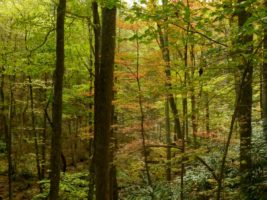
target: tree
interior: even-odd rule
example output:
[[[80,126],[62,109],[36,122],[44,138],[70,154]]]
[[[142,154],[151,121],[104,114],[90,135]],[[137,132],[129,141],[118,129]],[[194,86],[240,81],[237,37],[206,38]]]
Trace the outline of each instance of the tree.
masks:
[[[263,55],[264,55],[263,57],[264,61],[263,59],[262,76],[262,82],[263,80],[262,86],[263,84],[262,93],[263,99],[262,103],[263,109],[263,133],[265,137],[266,141],[267,139],[267,28],[265,25],[264,30],[264,38],[263,45],[264,43],[263,51],[264,51]],[[264,3],[265,10],[267,7],[267,1],[265,0]]]
[[[50,180],[51,178],[50,185],[50,189],[49,200],[57,200],[59,194],[60,172],[61,148],[61,144],[62,122],[62,95],[63,87],[64,65],[64,26],[66,6],[66,0],[60,0],[59,4],[57,8],[57,16],[56,33],[57,31],[56,40],[56,68],[54,74],[54,96],[53,100],[52,123],[52,130],[51,157],[51,169]]]
[[[112,99],[113,93],[112,89],[113,85],[114,60],[115,52],[115,44],[116,22],[116,8],[112,1],[108,1],[102,9],[102,25],[101,48],[101,62],[99,70],[95,72],[96,85],[95,88],[96,90],[95,97],[95,153],[94,162],[95,160],[96,184],[96,200],[109,200],[111,195],[110,194],[110,188],[109,151],[110,137],[111,133],[112,115]]]
[[[180,121],[178,111],[177,106],[175,102],[174,94],[169,91],[172,89],[171,76],[171,59],[169,45],[168,32],[167,28],[164,29],[159,22],[158,24],[157,22],[159,38],[160,43],[159,43],[162,53],[163,60],[165,61],[165,68],[166,82],[167,94],[168,102],[170,103],[170,107],[173,114],[174,120],[175,130],[176,134],[175,138],[182,139],[183,137],[183,133],[182,133]],[[168,1],[166,0],[164,0],[162,1],[163,7],[166,7],[168,5]]]
[[[252,28],[250,22],[247,22],[252,15],[246,9],[250,4],[247,3],[247,0],[238,0],[238,24],[239,30],[241,34],[238,38],[238,44],[239,46],[238,51],[242,58],[239,68],[242,73],[244,78],[239,87],[240,91],[240,100],[238,103],[238,118],[240,137],[240,162],[241,186],[241,190],[244,196],[247,196],[247,186],[250,182],[251,158],[251,143],[252,129],[251,125],[252,105],[252,83],[253,67],[251,59],[249,59],[249,55],[252,55],[253,51],[252,46],[253,37],[252,34],[248,33],[246,29]],[[246,57],[242,57],[242,53],[244,56]]]

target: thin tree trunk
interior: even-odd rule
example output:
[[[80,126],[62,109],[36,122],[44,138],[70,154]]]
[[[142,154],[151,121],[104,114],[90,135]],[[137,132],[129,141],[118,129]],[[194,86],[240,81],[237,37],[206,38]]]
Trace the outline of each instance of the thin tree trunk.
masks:
[[[47,131],[47,127],[46,116],[44,112],[43,114],[43,126],[42,141],[42,157],[41,172],[41,179],[44,179],[45,178],[46,164],[46,147]]]
[[[41,174],[40,159],[39,150],[38,139],[39,137],[36,130],[36,121],[34,111],[34,103],[33,94],[32,81],[30,76],[28,76],[29,84],[30,99],[31,111],[32,128],[32,132],[34,137],[35,155],[36,162],[37,176],[40,182],[41,178],[42,180]],[[41,184],[40,186],[39,184],[40,190],[41,193],[42,191]]]
[[[250,183],[251,156],[250,152],[251,148],[251,137],[252,131],[251,127],[252,93],[252,81],[253,67],[251,63],[252,60],[248,59],[239,65],[239,69],[243,71],[241,80],[239,79],[238,89],[236,104],[234,113],[232,117],[229,134],[228,137],[223,157],[220,169],[220,173],[218,177],[218,185],[217,196],[216,200],[221,200],[222,184],[224,177],[224,170],[228,151],[234,127],[235,119],[238,118],[240,137],[240,171],[241,177],[240,182],[241,188],[241,192],[242,200],[248,196],[248,192],[247,187]],[[249,43],[253,40],[252,35],[241,35],[238,41],[239,46],[241,44],[246,46],[245,49],[240,49],[240,51],[248,54],[252,54],[252,47]],[[250,16],[250,14],[246,11],[244,7],[241,7],[238,16],[238,24],[241,32],[243,32],[242,28],[245,23]],[[239,0],[239,6],[246,1],[247,0]]]
[[[159,36],[160,46],[162,53],[163,60],[165,61],[165,70],[166,82],[165,84],[168,91],[167,92],[168,100],[170,104],[171,110],[174,118],[175,134],[176,132],[175,138],[181,139],[182,137],[181,123],[180,122],[178,111],[174,97],[173,93],[170,92],[171,88],[172,88],[171,77],[171,69],[170,60],[171,62],[170,55],[169,46],[167,30],[166,29],[164,30],[159,23],[157,23],[158,31]],[[166,6],[168,4],[168,0],[162,0],[163,7],[164,6]]]
[[[141,85],[139,77],[139,61],[140,57],[139,52],[139,44],[138,33],[136,33],[137,37],[136,38],[136,60],[136,78],[138,89],[138,102],[140,110],[140,115],[141,113],[140,120],[140,130],[142,139],[143,153],[145,166],[145,170],[146,172],[148,185],[152,188],[152,182],[148,164],[148,149],[146,146],[145,130],[144,126],[144,122],[145,118],[143,106],[142,92]],[[154,199],[153,192],[153,190],[150,194],[152,199]]]
[[[192,44],[191,51],[191,61],[192,65],[191,70],[190,84],[191,92],[191,116],[192,126],[193,136],[194,148],[198,147],[197,146],[197,140],[196,136],[198,129],[197,115],[196,106],[197,105],[196,100],[195,94],[194,81],[195,63],[194,47]]]
[[[184,65],[185,69],[184,76],[184,84],[185,92],[184,90],[182,105],[183,103],[183,139],[188,138],[188,109],[187,92],[187,87],[188,71],[187,73],[188,67],[188,38],[189,34],[190,22],[188,22],[186,32],[185,44],[184,51]],[[187,1],[187,5],[188,9],[190,9],[188,0]]]
[[[189,137],[188,136],[188,119],[187,114],[188,116],[187,94],[187,80],[188,74],[187,70],[188,66],[188,41],[190,26],[190,10],[189,1],[187,0],[186,2],[188,10],[189,10],[189,21],[187,22],[186,35],[185,45],[184,54],[184,64],[185,68],[184,77],[184,81],[185,93],[183,99],[183,108],[184,130],[182,136],[182,154],[186,153],[185,152],[185,138]],[[185,169],[184,158],[182,158],[181,169],[181,176],[180,195],[180,199],[183,200],[184,200],[184,181]]]
[[[242,98],[245,94],[243,93],[245,92],[243,88],[244,88],[245,84],[243,83],[247,82],[245,80],[247,77],[248,72],[249,74],[249,66],[246,66],[246,68],[244,71],[240,84],[240,89],[236,97],[236,100],[234,112],[231,120],[229,132],[223,155],[219,173],[218,178],[218,187],[217,191],[216,200],[220,200],[221,198],[221,193],[223,188],[222,184],[224,177],[224,173],[226,160],[230,144],[234,128],[236,118],[237,120],[240,107],[240,103]]]
[[[165,103],[165,119],[166,117],[165,121],[166,125],[165,124],[166,128],[166,146],[167,144],[166,153],[167,157],[165,158],[167,158],[166,171],[166,179],[167,181],[171,181],[171,146],[170,148],[171,144],[171,140],[170,125],[169,107],[169,105],[168,99],[166,96]]]
[[[12,129],[13,125],[12,123],[13,115],[13,92],[11,82],[9,87],[10,93],[9,101],[8,120],[8,124],[5,129],[6,129],[7,133],[6,138],[6,143],[8,155],[7,154],[8,160],[8,171],[9,189],[9,200],[12,200],[13,198],[13,187],[12,187],[14,168],[12,155],[13,153],[12,141],[13,139]]]
[[[41,152],[42,156],[41,169],[41,179],[43,179],[45,178],[46,164],[46,154],[47,132],[47,122],[45,110],[44,109],[43,116],[43,124],[42,141]],[[42,90],[41,89],[41,93],[45,96],[43,96],[43,101],[46,102],[47,98],[46,93],[46,89]],[[45,84],[46,87],[47,85],[47,77],[46,73],[44,78]]]
[[[204,97],[205,95],[204,99],[205,97],[205,116],[206,132],[207,136],[209,135],[210,129],[210,118],[209,103],[209,97],[208,92],[205,92]]]
[[[61,152],[61,144],[62,122],[62,97],[63,87],[64,65],[64,26],[65,16],[66,4],[66,0],[60,0],[57,10],[57,21],[56,34],[57,32],[56,39],[56,68],[54,74],[54,97],[53,101],[52,120],[52,131],[51,154],[51,162],[50,187],[49,200],[57,200],[59,197],[60,170]]]
[[[164,34],[160,25],[158,24],[159,35],[160,41],[160,47],[162,51],[163,59],[165,62],[165,67],[166,83],[168,99],[174,119],[175,133],[176,133],[175,137],[176,137],[179,139],[183,138],[182,137],[182,133],[180,121],[177,107],[175,101],[174,96],[170,91],[172,87],[171,80],[171,76],[170,55],[168,45],[168,40],[167,33]]]
[[[92,103],[90,106],[93,112],[93,108],[94,110],[94,116],[90,116],[95,118],[94,119],[94,139],[92,138],[90,139],[89,146],[90,150],[89,154],[91,161],[90,159],[89,168],[89,185],[88,196],[88,200],[93,200],[94,198],[95,178],[96,180],[95,173],[95,145],[96,131],[97,122],[96,119],[98,119],[98,107],[95,105],[98,97],[98,93],[99,89],[98,88],[99,82],[98,84],[99,79],[100,59],[100,47],[101,43],[100,41],[101,31],[100,20],[98,10],[98,5],[96,1],[93,1],[92,4],[93,22],[94,42],[94,46],[90,44],[91,49],[90,50],[90,57],[94,52],[94,66],[95,72],[94,87],[94,107]],[[92,83],[91,81],[91,85],[90,90],[92,90]],[[89,38],[89,43],[91,43],[91,41]],[[91,74],[90,74],[91,77],[93,75]],[[91,125],[93,126],[93,122]],[[93,91],[90,92],[93,93]],[[90,27],[89,30],[90,32]],[[89,80],[92,81],[91,79]],[[92,69],[91,72],[92,73]]]
[[[116,24],[116,7],[111,8],[105,7],[102,10],[102,25],[101,48],[101,62],[99,71],[95,72],[95,76],[97,85],[96,90],[97,91],[95,99],[95,109],[97,113],[95,119],[95,155],[94,159],[95,163],[96,183],[96,200],[110,200],[110,183],[109,150],[111,129],[112,115],[112,94],[113,78],[114,66],[115,46]]]

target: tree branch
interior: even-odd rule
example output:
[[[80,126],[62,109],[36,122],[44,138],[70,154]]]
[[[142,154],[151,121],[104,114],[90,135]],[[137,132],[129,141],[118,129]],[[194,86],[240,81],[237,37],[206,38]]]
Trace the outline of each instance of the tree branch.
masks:
[[[205,34],[198,31],[193,28],[191,24],[190,27],[192,29],[188,30],[185,28],[175,23],[170,23],[173,25],[182,29],[182,30],[187,31],[189,32],[198,34],[203,37],[215,43],[225,47],[227,47],[229,46],[225,44],[213,39],[210,37],[206,35]]]

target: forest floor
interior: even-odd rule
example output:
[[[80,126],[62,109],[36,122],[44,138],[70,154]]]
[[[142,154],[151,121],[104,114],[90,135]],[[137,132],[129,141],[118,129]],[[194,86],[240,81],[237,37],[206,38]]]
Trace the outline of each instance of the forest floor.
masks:
[[[34,193],[38,193],[38,188],[36,184],[34,184],[34,181],[29,181],[21,179],[20,179],[13,182],[14,191],[13,192],[13,199],[16,200],[27,200],[31,199],[31,198]],[[6,175],[0,175],[0,197],[4,200],[8,199],[8,176]]]
[[[4,191],[7,191],[8,187],[7,189],[7,185],[8,179],[7,181],[7,176],[0,175],[0,198],[4,198],[4,194],[7,193]]]
[[[38,194],[39,194],[39,186],[38,186],[36,177],[32,177],[32,176],[28,177],[27,175],[18,173],[18,174],[14,176],[13,181],[13,200],[27,200],[32,199],[32,197]],[[4,157],[0,156],[0,200],[7,200],[8,198],[8,184],[7,165]],[[67,168],[67,172],[71,174],[81,171],[83,171],[87,168],[86,162],[78,162],[76,167],[72,166],[68,166]]]

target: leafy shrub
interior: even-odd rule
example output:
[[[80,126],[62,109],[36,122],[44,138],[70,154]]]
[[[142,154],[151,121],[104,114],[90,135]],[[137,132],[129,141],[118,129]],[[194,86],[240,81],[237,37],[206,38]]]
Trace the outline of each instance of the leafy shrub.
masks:
[[[60,199],[63,200],[83,200],[87,199],[88,191],[88,179],[87,181],[88,174],[85,172],[79,172],[81,173],[76,173],[70,174],[72,173],[67,173],[63,175],[60,184]],[[39,183],[43,186],[44,192],[35,196],[32,200],[39,200],[46,199],[49,193],[49,180],[44,180]]]

